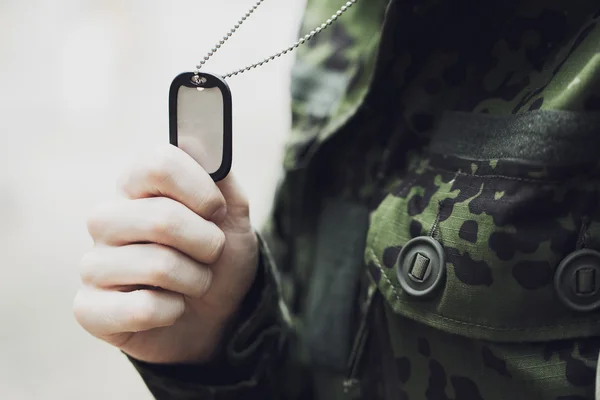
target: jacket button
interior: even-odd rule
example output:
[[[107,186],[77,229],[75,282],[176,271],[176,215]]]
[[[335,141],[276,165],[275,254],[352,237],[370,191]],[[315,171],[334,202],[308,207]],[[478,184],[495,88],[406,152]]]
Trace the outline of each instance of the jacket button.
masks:
[[[410,295],[417,297],[424,297],[430,294],[443,285],[446,270],[445,263],[445,257],[443,248],[437,240],[427,236],[421,236],[411,240],[404,245],[398,257],[395,268],[398,281],[403,290]]]
[[[567,256],[559,265],[556,271],[554,279],[555,289],[561,301],[568,307],[575,311],[586,312],[595,310],[600,308],[600,252],[589,249],[582,249],[574,252]]]

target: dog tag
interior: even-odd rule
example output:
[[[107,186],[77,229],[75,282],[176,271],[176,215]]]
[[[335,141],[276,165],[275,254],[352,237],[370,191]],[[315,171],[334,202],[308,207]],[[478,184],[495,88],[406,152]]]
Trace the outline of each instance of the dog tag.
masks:
[[[171,84],[169,98],[169,111],[170,143],[182,149],[198,162],[210,175],[214,181],[218,181],[226,177],[231,168],[232,160],[232,102],[230,89],[225,81],[220,77],[212,74],[187,72],[177,76]]]

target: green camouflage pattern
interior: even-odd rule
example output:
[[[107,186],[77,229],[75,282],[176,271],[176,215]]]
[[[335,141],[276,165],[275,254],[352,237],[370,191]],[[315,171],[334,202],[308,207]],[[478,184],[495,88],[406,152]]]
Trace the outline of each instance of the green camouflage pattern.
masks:
[[[326,87],[301,86],[300,94],[294,92],[294,133],[286,154],[289,182],[282,185],[284,203],[278,206],[292,228],[285,236],[296,254],[287,259],[284,274],[295,288],[293,315],[303,321],[303,300],[310,292],[315,243],[310,243],[321,198],[340,197],[366,203],[375,196],[365,254],[365,266],[384,297],[388,312],[388,324],[401,390],[397,399],[593,399],[600,321],[597,313],[573,313],[558,300],[553,287],[554,271],[560,261],[574,249],[582,234],[582,218],[598,222],[599,186],[597,165],[535,165],[524,160],[472,159],[428,152],[427,148],[443,111],[511,115],[543,110],[600,112],[600,6],[597,2],[533,1],[485,2],[465,1],[452,6],[443,2],[397,2],[389,6],[377,64],[370,63],[349,81],[372,82],[372,102],[363,87],[351,89],[366,95],[338,99],[356,114],[349,116],[344,112],[301,114],[297,110],[311,110],[310,98]],[[394,267],[402,246],[411,238],[427,234],[438,220],[435,236],[445,249],[447,271],[445,287],[429,300],[414,299],[401,291]],[[336,390],[316,388],[317,398],[334,398]],[[306,48],[298,60],[301,66],[317,55]],[[588,224],[585,246],[598,246]],[[360,396],[370,399],[385,395],[374,389]],[[297,323],[295,335],[302,337],[306,324]],[[447,20],[461,11],[470,16],[460,20]],[[378,172],[384,176],[382,188],[375,183]],[[386,111],[386,101],[394,101],[393,111]],[[379,33],[379,29],[367,33],[365,27],[362,38]],[[327,61],[320,63],[326,77]],[[371,374],[378,366],[366,365]],[[315,385],[327,386],[320,377]],[[585,172],[586,179],[573,179]]]
[[[597,0],[448,1],[440,0],[359,0],[344,16],[299,51],[292,82],[292,132],[285,149],[284,177],[278,188],[272,214],[262,233],[272,255],[264,260],[275,285],[264,290],[277,292],[280,323],[286,331],[286,350],[264,370],[266,378],[240,382],[237,392],[230,387],[220,398],[219,388],[206,383],[196,390],[212,396],[195,397],[188,381],[187,397],[176,395],[155,375],[145,381],[161,386],[161,399],[215,398],[242,399],[250,388],[262,387],[262,398],[284,399],[517,400],[524,399],[582,400],[594,398],[600,335],[599,312],[573,312],[560,302],[553,286],[554,272],[563,258],[580,247],[600,250],[600,161],[575,159],[557,164],[535,163],[527,157],[481,157],[450,150],[438,153],[429,147],[438,137],[440,122],[447,113],[512,118],[528,114],[562,112],[579,117],[600,112],[600,4]],[[329,368],[315,362],[306,338],[314,328],[308,310],[323,293],[315,293],[319,248],[336,244],[317,234],[325,205],[333,201],[360,204],[370,209],[360,286],[354,303],[337,306],[351,308],[355,319],[350,327],[354,340],[347,370]],[[394,271],[400,249],[412,238],[431,234],[444,248],[447,272],[444,286],[429,299],[415,299],[402,291]],[[308,0],[302,31],[311,31],[340,7],[340,0]],[[265,322],[253,319],[258,344]],[[600,140],[573,144],[581,148],[598,144]],[[373,317],[378,309],[385,309],[384,317]]]
[[[531,343],[507,343],[473,340],[460,336],[452,336],[435,329],[408,319],[390,317],[390,331],[401,333],[392,336],[398,379],[400,383],[397,399],[454,399],[458,400],[501,399],[549,399],[572,400],[593,399],[595,374],[599,342],[596,337],[578,340]]]
[[[309,153],[334,133],[354,114],[366,95],[374,72],[381,36],[386,0],[357,1],[340,19],[297,50],[297,58],[293,68],[293,75],[291,91],[292,99],[292,130],[287,142],[284,164],[287,168],[294,168],[297,164],[299,153]],[[331,17],[341,6],[344,2],[334,1],[308,0],[301,31],[309,32]]]
[[[569,178],[583,176],[581,168],[567,166],[551,169],[500,160],[467,160],[441,155],[431,155],[426,158],[414,156],[402,179],[398,182],[373,214],[366,258],[371,268],[371,273],[395,312],[459,335],[498,341],[551,340],[595,335],[600,329],[600,320],[595,313],[572,314],[557,298],[553,285],[554,269],[575,247],[581,232],[581,222],[584,217],[593,217],[597,212],[600,190],[596,171],[591,167],[585,169],[596,176],[595,181]],[[444,292],[431,301],[415,303],[401,289],[396,282],[394,266],[402,245],[414,237],[427,235],[436,222],[435,236],[444,246],[448,270]]]

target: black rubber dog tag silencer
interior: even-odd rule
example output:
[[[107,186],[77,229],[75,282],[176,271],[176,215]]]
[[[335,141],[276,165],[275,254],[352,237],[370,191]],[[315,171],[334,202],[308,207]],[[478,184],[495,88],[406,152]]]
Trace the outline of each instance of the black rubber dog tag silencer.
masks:
[[[169,95],[169,113],[170,143],[182,149],[198,162],[210,175],[214,181],[219,181],[226,177],[231,168],[232,160],[232,101],[230,89],[225,81],[220,77],[212,74],[187,72],[179,75],[172,82]]]

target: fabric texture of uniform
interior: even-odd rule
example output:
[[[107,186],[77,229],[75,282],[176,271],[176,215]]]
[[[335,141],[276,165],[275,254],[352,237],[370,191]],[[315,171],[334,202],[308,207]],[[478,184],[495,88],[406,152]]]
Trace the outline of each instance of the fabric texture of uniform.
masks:
[[[212,366],[151,366],[132,360],[158,400],[263,398],[288,400],[391,399],[409,400],[594,399],[600,335],[600,311],[576,311],[564,303],[555,283],[558,267],[567,256],[583,249],[600,251],[600,3],[596,0],[456,0],[359,0],[341,19],[298,50],[292,85],[293,129],[285,149],[285,176],[278,186],[272,217],[261,232],[262,274],[249,297],[246,311],[225,341],[218,374],[207,373]],[[426,297],[407,294],[398,280],[399,255],[410,240],[424,236],[432,238],[443,247],[443,283]],[[340,7],[341,0],[308,0],[303,30],[317,26]],[[576,271],[582,296],[597,296],[598,282],[594,276],[598,263]],[[421,253],[415,277],[424,277],[431,260]]]

